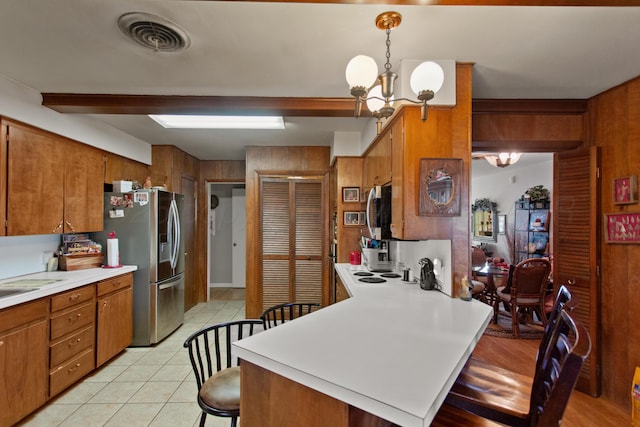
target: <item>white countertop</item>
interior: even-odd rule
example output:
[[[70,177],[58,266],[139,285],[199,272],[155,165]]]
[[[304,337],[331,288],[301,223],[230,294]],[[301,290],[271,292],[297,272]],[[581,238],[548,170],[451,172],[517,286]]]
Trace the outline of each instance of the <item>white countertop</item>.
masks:
[[[137,266],[124,266],[116,268],[94,268],[70,271],[61,271],[43,272],[31,274],[10,278],[0,280],[0,289],[4,288],[19,287],[34,287],[38,289],[23,293],[0,298],[0,309],[10,307],[22,303],[30,301],[106,279],[137,270]],[[35,281],[51,281],[51,283],[40,285]],[[14,283],[18,281],[24,282],[26,286]]]
[[[492,308],[478,301],[466,301],[452,298],[437,291],[422,291],[417,283],[403,283],[397,278],[381,284],[365,284],[357,281],[347,264],[337,264],[336,269],[352,298],[348,299],[272,329],[234,343],[236,353],[243,359],[392,422],[407,427],[429,425],[491,318]]]

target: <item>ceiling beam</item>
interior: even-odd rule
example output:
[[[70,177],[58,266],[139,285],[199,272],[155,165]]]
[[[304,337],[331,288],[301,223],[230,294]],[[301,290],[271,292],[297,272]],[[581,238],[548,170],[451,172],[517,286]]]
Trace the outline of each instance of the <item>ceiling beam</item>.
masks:
[[[406,5],[413,5],[424,6],[437,5],[460,6],[592,6],[614,7],[621,6],[640,6],[640,0],[246,0],[252,2],[307,3],[351,4]],[[238,1],[236,0],[222,0],[225,1]]]
[[[136,115],[159,114],[200,114],[223,115],[274,115],[306,117],[354,117],[354,98],[264,97],[210,96],[137,95],[85,94],[42,93],[42,105],[61,113],[92,114],[127,114]],[[362,116],[370,116],[369,112],[363,107]]]
[[[583,141],[559,141],[555,140],[535,141],[478,141],[474,140],[472,143],[472,152],[488,152],[492,153],[509,151],[510,152],[524,152],[535,153],[558,152],[562,151],[575,150],[583,145]]]

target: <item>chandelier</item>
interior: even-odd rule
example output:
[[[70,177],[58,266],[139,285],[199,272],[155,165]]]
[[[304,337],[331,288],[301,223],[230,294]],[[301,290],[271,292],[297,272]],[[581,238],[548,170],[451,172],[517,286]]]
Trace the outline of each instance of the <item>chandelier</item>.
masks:
[[[403,98],[394,99],[394,83],[398,75],[391,70],[390,56],[390,32],[401,24],[402,15],[396,12],[384,12],[376,17],[376,28],[386,31],[386,60],[383,73],[378,74],[377,66],[373,58],[365,55],[358,55],[351,59],[346,68],[346,79],[350,87],[350,94],[355,97],[355,117],[360,117],[363,100],[371,113],[377,120],[378,134],[381,129],[381,119],[390,117],[395,110],[393,106],[394,101],[406,101],[416,104],[421,104],[422,121],[427,119],[427,101],[431,100],[444,83],[444,72],[440,65],[431,61],[423,62],[414,69],[410,77],[410,85],[418,100]]]
[[[503,168],[514,164],[518,161],[521,156],[521,153],[514,153],[516,152],[508,153],[504,152],[499,154],[491,155],[485,155],[484,157],[488,163],[495,167]]]

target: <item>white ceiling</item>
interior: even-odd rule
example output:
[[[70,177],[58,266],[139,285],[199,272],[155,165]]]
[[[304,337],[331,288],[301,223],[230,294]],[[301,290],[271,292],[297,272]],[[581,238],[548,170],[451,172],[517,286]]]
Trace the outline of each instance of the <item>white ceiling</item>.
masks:
[[[377,59],[380,69],[384,61],[385,34],[374,26],[375,17],[381,12],[394,9],[403,15],[402,25],[391,34],[391,62],[397,66],[402,59],[450,59],[474,63],[473,98],[588,98],[640,74],[640,7],[580,7],[414,6],[315,4],[158,0],[22,0],[1,2],[0,13],[0,74],[43,93],[64,93],[322,97],[349,97],[343,68],[351,57],[361,52]],[[243,159],[245,145],[332,145],[334,131],[361,131],[364,126],[372,126],[369,120],[286,117],[286,131],[191,131],[165,130],[145,116],[97,114],[97,118],[152,144],[172,144],[201,159]],[[118,16],[130,12],[149,12],[175,22],[191,36],[191,47],[182,53],[155,53],[128,40],[117,28]]]

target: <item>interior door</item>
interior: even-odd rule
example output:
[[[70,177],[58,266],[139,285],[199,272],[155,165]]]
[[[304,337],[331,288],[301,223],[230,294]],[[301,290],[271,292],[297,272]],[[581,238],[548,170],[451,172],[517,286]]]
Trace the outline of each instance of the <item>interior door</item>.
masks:
[[[314,302],[327,305],[329,298],[329,284],[327,270],[328,249],[326,244],[328,219],[325,190],[327,186],[327,176],[306,178],[270,177],[261,177],[260,184],[261,210],[261,258],[260,262],[261,310],[284,302]]]
[[[553,234],[553,264],[554,286],[566,285],[578,303],[574,311],[576,318],[588,329],[592,343],[591,353],[583,368],[576,388],[593,396],[600,395],[599,367],[600,363],[599,332],[600,316],[599,312],[600,296],[600,256],[599,252],[600,230],[600,152],[598,147],[593,147],[587,150],[555,153],[554,158],[554,183],[553,206],[554,211]]]
[[[245,258],[246,250],[246,246],[245,242],[246,236],[246,197],[244,188],[233,188],[232,191],[232,288],[244,288],[246,285],[246,262]]]

